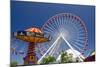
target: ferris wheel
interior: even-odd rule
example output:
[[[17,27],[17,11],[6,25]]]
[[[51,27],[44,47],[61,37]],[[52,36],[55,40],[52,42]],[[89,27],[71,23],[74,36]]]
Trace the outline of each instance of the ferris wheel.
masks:
[[[43,33],[47,33],[51,35],[52,36],[52,40],[49,42],[50,46],[50,50],[49,48],[48,50],[40,59],[40,61],[43,57],[44,56],[49,53],[49,55],[53,55],[53,54],[57,53],[57,50],[58,52],[60,46],[58,44],[61,44],[60,40],[61,36],[63,40],[64,39],[68,45],[72,50],[74,49],[78,51],[83,55],[84,55],[84,54],[87,49],[88,44],[87,46],[88,38],[87,29],[85,24],[80,17],[77,16],[71,13],[59,13],[61,14],[57,14],[52,17],[43,25],[42,30],[45,32]],[[57,45],[54,46],[54,44],[57,44]]]

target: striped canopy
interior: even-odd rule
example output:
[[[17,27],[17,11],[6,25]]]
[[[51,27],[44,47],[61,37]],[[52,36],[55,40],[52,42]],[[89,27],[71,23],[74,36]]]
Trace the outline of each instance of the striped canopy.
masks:
[[[26,29],[25,31],[37,33],[44,33],[38,28],[28,28],[30,29]]]

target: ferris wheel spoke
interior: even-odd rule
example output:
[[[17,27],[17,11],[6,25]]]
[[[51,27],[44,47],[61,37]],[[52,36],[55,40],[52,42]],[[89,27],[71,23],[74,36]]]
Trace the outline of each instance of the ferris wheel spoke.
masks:
[[[56,21],[54,18],[52,23],[54,24],[52,24],[55,29],[56,30],[57,30],[57,26]]]
[[[86,40],[86,37],[79,37],[76,39],[81,40]]]
[[[62,24],[63,26],[66,19],[63,17],[62,20]]]
[[[50,27],[54,30],[56,30],[53,19],[51,21],[53,22],[48,23]]]
[[[62,15],[60,20],[59,18],[60,23],[60,27],[61,29],[63,25],[62,24],[63,22],[62,17]]]
[[[56,28],[57,30],[58,28],[57,19],[56,18],[58,17],[53,18],[56,20],[54,20],[54,24]]]
[[[56,29],[50,25],[52,25],[52,23],[48,23],[49,25],[46,26],[49,27],[49,29],[51,29],[53,31]],[[47,29],[48,29],[48,28]]]
[[[85,42],[85,38],[81,39],[77,38],[78,39],[74,41],[76,41]],[[80,36],[80,38],[81,38],[81,37]]]
[[[87,38],[85,34],[78,34],[78,37],[83,38]]]
[[[81,48],[83,48],[85,46],[81,44],[76,41],[70,41],[75,44]]]
[[[78,44],[85,46],[84,43],[86,41],[84,41],[72,40],[75,41],[76,43],[80,43]]]
[[[59,17],[56,17],[58,18],[54,21],[56,21],[55,24],[57,25],[57,29],[61,28],[58,26],[60,26],[59,22],[59,18],[58,20]]]
[[[49,30],[53,31],[55,30],[50,27],[51,26],[46,25],[46,28]]]
[[[61,25],[62,20],[60,19],[63,17],[60,17],[58,18],[59,22],[59,26],[62,26]],[[60,28],[61,28],[62,27],[60,27]]]
[[[54,32],[46,28],[43,29],[45,33],[49,32],[47,33],[52,33]]]
[[[57,25],[56,21],[57,22],[55,18],[54,18],[53,22],[54,20],[53,25],[54,25],[56,30],[58,29]]]
[[[50,25],[52,24],[48,23],[47,26],[49,29],[53,31],[55,29]]]
[[[64,21],[64,27],[65,25],[69,26],[67,25],[69,22],[69,20],[67,20],[68,18]]]
[[[78,34],[81,35],[86,35],[84,31],[80,30],[82,31],[79,30]]]
[[[59,18],[61,17],[58,17],[57,21],[58,25],[58,29],[62,28],[60,26],[60,19]]]
[[[52,21],[50,26],[54,28],[55,31],[57,29],[56,25],[57,26],[55,22],[56,22],[56,21],[55,17],[50,20]]]
[[[61,21],[62,21],[61,24],[62,26],[64,22],[64,16],[62,16]]]
[[[81,28],[82,30],[82,27],[81,27],[79,22],[75,20],[74,23],[76,26],[77,24],[77,28]]]
[[[52,31],[46,30],[43,32],[50,34],[48,33],[52,33]]]
[[[78,44],[72,43],[72,45],[75,49],[76,47],[76,50],[81,51],[82,49],[77,45]]]

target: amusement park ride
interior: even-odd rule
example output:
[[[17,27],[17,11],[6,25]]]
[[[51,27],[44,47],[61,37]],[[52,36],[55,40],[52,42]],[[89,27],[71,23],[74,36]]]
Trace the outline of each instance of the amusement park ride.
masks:
[[[87,29],[85,25],[83,20],[79,17],[71,13],[59,13],[61,14],[57,14],[52,17],[48,20],[47,21],[43,26],[42,29],[45,33],[50,33],[48,34],[52,35],[53,39],[52,40],[53,42],[49,49],[45,52],[43,56],[39,59],[38,63],[40,63],[44,56],[45,57],[48,53],[48,55],[52,55],[53,56],[57,53],[58,53],[60,49],[58,48],[60,48],[62,44],[58,44],[60,39],[62,38],[66,43],[67,47],[65,48],[69,47],[73,52],[80,60],[82,63],[83,59],[84,58],[82,58],[78,55],[76,54],[74,50],[77,50],[78,51],[84,56],[85,51],[88,50],[88,43],[87,45],[88,41],[88,34]],[[55,33],[55,34],[53,33],[54,31]]]
[[[77,16],[73,14],[69,13],[61,13],[56,15],[55,15],[48,20],[43,26],[41,29],[37,28],[31,28],[27,29],[24,31],[20,31],[14,32],[14,37],[16,37],[16,38],[24,41],[29,42],[28,47],[27,53],[25,57],[24,58],[24,65],[39,64],[40,64],[42,60],[45,56],[50,55],[54,56],[56,55],[58,56],[61,51],[60,46],[62,45],[60,41],[62,41],[59,39],[63,39],[68,46],[73,52],[80,60],[82,63],[83,59],[78,55],[77,54],[74,50],[75,50],[79,51],[83,56],[85,52],[87,49],[87,45],[88,47],[87,42],[88,42],[87,29],[84,23],[80,18],[80,17]],[[36,54],[35,51],[35,47],[37,44],[38,43],[44,43],[45,46],[45,42],[49,42],[46,44],[50,47],[47,49],[46,50],[44,54],[43,52],[43,55],[37,60]],[[48,34],[50,34],[49,36],[45,36]]]
[[[37,45],[37,43],[40,43],[49,41],[49,36],[48,38],[44,37],[44,34],[40,29],[36,28],[30,28],[24,31],[20,31],[14,32],[14,36],[18,39],[28,42],[29,42],[28,49],[26,56],[22,59],[24,59],[24,65],[38,64],[37,63],[37,59],[35,51],[35,45]]]

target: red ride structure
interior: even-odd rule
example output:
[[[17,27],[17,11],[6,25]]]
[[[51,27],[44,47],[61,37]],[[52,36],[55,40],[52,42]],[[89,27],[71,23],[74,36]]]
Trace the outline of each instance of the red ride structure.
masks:
[[[37,43],[40,43],[50,41],[50,36],[45,36],[45,34],[40,30],[42,29],[37,28],[33,28],[35,27],[27,29],[24,31],[20,31],[14,32],[14,36],[18,39],[22,40],[26,42],[29,42],[28,47],[27,53],[25,57],[23,58],[24,62],[24,65],[28,65],[37,64],[37,59],[35,51],[35,45],[36,47]]]

